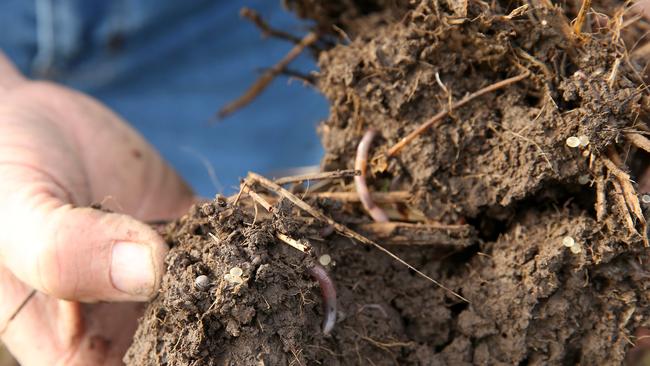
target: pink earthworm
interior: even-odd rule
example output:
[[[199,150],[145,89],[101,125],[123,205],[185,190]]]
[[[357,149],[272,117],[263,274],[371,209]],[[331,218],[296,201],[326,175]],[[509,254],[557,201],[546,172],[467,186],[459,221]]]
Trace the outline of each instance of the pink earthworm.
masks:
[[[324,321],[323,319],[322,331],[325,335],[329,334],[332,330],[336,322],[337,310],[337,305],[336,290],[333,282],[326,270],[321,266],[316,264],[306,270],[319,284],[323,300]]]
[[[356,191],[363,206],[375,222],[388,222],[389,218],[383,210],[372,201],[366,182],[366,173],[369,148],[375,136],[377,131],[373,129],[369,129],[363,136],[358,146],[355,161],[355,170],[360,171],[360,175],[354,177],[354,180]]]

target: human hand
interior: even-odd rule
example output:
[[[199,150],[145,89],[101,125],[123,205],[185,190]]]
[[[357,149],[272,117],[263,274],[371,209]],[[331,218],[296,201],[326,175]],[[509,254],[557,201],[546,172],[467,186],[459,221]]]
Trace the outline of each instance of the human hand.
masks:
[[[167,248],[161,237],[148,226],[138,220],[172,219],[184,213],[194,200],[191,191],[175,173],[145,141],[119,118],[95,100],[66,88],[49,83],[26,80],[0,52],[0,329],[2,339],[22,365],[81,365],[118,364],[131,341],[142,305],[128,301],[144,301],[156,293],[163,270],[163,261]],[[7,320],[33,288],[39,291],[4,329]],[[117,214],[88,208],[93,203],[99,203]],[[91,303],[99,301],[117,301],[121,303]]]

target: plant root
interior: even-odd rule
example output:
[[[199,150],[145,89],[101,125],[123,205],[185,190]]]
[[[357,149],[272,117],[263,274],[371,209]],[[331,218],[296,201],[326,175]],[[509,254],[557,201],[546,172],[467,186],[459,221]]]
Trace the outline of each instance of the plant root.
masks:
[[[607,157],[603,156],[601,158],[605,166],[616,179],[614,186],[616,191],[617,201],[625,220],[626,224],[631,232],[639,234],[641,236],[646,247],[650,246],[647,235],[647,224],[635,189],[632,184],[630,176],[619,167],[623,164],[619,156],[612,150],[610,150]],[[643,228],[641,232],[637,231],[631,216],[633,213],[636,218]],[[621,202],[624,203],[621,208]]]
[[[297,183],[305,181],[318,180],[324,180],[339,179],[358,176],[362,173],[357,170],[350,169],[346,170],[340,170],[328,172],[323,172],[291,176],[279,178],[274,181],[277,185],[282,185],[290,183]]]

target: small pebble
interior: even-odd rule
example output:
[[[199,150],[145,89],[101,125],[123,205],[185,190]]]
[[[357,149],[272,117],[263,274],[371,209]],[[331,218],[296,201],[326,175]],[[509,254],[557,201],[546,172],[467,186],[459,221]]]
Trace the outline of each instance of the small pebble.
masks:
[[[575,148],[579,146],[580,146],[580,140],[579,138],[575,136],[571,136],[566,139],[566,145],[572,148]]]
[[[584,135],[580,135],[579,137],[578,135],[579,145],[579,146],[583,148],[587,146],[589,144],[589,140],[588,136]]]
[[[547,20],[542,20],[541,23],[542,26],[547,26],[548,24]]]
[[[562,244],[566,247],[572,248],[575,244],[575,240],[570,236],[566,236],[562,239]]]
[[[210,283],[209,278],[205,275],[199,275],[195,280],[194,282],[195,286],[198,290],[204,291],[208,288]]]
[[[641,202],[645,204],[650,204],[650,194],[643,194],[641,197]]]
[[[331,256],[327,254],[326,254],[319,256],[319,262],[322,266],[326,266],[330,264],[332,260]]]
[[[590,176],[587,174],[586,174],[578,177],[578,183],[582,185],[585,185],[589,183],[590,181]]]

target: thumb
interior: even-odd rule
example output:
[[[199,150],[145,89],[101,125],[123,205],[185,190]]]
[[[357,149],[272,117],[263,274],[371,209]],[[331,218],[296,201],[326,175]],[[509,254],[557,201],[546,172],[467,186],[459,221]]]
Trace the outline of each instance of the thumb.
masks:
[[[162,238],[150,227],[126,215],[105,212],[87,207],[74,207],[60,199],[62,191],[55,185],[42,184],[13,193],[0,203],[0,222],[7,224],[0,235],[0,259],[17,277],[36,289],[57,298],[82,301],[141,301],[150,298],[159,287],[167,248]],[[39,181],[38,176],[31,181]],[[34,171],[35,176],[41,173]],[[23,172],[23,177],[29,173]]]
[[[0,49],[0,90],[9,88],[25,80],[25,79],[15,67],[11,61],[7,58]]]

